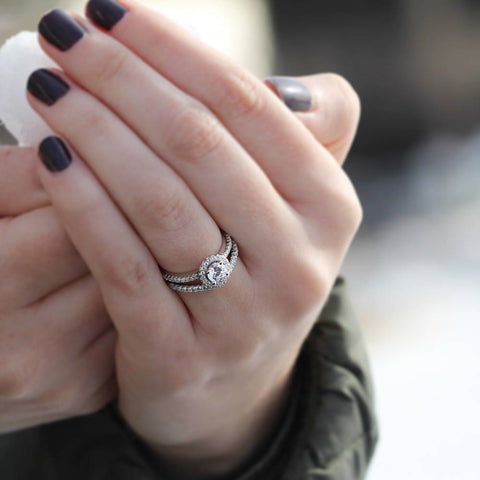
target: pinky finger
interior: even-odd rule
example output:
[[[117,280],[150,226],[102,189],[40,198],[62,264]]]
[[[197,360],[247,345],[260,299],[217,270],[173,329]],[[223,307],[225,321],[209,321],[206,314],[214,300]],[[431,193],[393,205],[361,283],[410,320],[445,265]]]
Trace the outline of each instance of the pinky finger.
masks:
[[[285,77],[274,77],[267,79],[266,83],[287,105],[292,110],[296,112],[299,119],[317,140],[321,144],[330,152],[339,163],[343,164],[352,144],[360,120],[361,108],[359,97],[348,81],[340,75],[328,73],[295,78]],[[308,104],[308,108],[302,109],[303,104]]]

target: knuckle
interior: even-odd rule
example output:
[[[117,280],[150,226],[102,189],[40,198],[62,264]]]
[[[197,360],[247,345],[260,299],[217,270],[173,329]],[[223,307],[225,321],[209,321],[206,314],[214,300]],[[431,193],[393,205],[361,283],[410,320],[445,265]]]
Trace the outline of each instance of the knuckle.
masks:
[[[103,58],[103,62],[96,62],[94,66],[95,70],[92,76],[96,84],[100,89],[107,88],[111,89],[111,83],[113,79],[123,72],[127,65],[129,60],[129,55],[127,51],[121,50],[115,50],[107,53]]]
[[[284,263],[281,274],[278,275],[281,283],[280,287],[285,294],[283,297],[281,317],[287,321],[296,323],[301,319],[305,317],[306,313],[316,310],[323,304],[328,295],[331,283],[330,278],[331,276],[321,261],[317,252],[308,247],[303,249],[303,253],[294,254],[290,254],[288,261]],[[295,281],[290,281],[293,277]]]
[[[281,323],[288,325],[299,323],[313,312],[317,314],[319,309],[327,299],[331,285],[331,274],[317,249],[309,244],[295,252],[289,251],[275,279],[276,283],[274,291],[283,291],[281,302],[277,302],[279,308],[278,317]]]
[[[107,262],[102,272],[102,281],[113,289],[121,292],[125,295],[132,298],[139,298],[144,296],[152,284],[152,272],[149,264],[146,259],[133,255],[125,255],[115,262]]]
[[[190,102],[179,110],[172,122],[166,134],[165,139],[168,150],[177,158],[186,161],[196,161],[207,157],[219,147],[223,137],[223,133],[216,118],[204,107],[193,102]]]
[[[222,78],[217,82],[220,101],[223,107],[228,111],[231,118],[238,118],[261,114],[265,107],[265,97],[261,88],[246,72],[240,71],[231,71],[228,76]]]
[[[135,195],[132,199],[133,205],[139,216],[146,224],[150,226],[161,225],[162,231],[173,232],[181,231],[185,229],[192,219],[190,211],[185,201],[185,195],[183,195],[179,187],[170,186],[155,195],[149,195],[147,199],[141,195]]]
[[[335,211],[335,216],[337,227],[342,234],[350,236],[358,230],[363,218],[363,210],[359,199],[351,183],[349,181],[348,188],[340,189],[336,192],[334,202],[336,206]]]
[[[346,173],[342,170],[338,170],[338,176],[334,177],[335,181],[329,182],[329,185],[325,185],[322,194],[322,204],[326,206],[323,208],[316,208],[311,212],[316,238],[320,238],[337,247],[344,244],[345,241],[350,241],[353,236],[358,229],[363,219],[363,212],[361,204],[355,189]],[[326,224],[329,228],[324,228]]]
[[[293,304],[301,311],[309,311],[313,308],[315,308],[322,304],[328,295],[330,280],[330,275],[320,263],[313,260],[316,256],[312,255],[297,257],[294,267],[295,276],[297,287],[300,291],[297,296],[297,302]]]
[[[84,108],[82,114],[76,117],[76,130],[80,132],[94,132],[96,138],[109,138],[110,134],[110,129],[108,120],[103,109],[94,107],[92,108]]]
[[[352,229],[355,233],[358,230],[363,220],[363,208],[360,201],[356,195],[355,199],[351,201],[350,206],[350,214]]]

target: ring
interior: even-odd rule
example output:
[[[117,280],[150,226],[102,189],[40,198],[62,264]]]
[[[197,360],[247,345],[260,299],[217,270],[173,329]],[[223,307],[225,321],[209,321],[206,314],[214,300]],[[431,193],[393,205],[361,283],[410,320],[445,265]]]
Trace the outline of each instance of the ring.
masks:
[[[232,273],[237,261],[239,252],[237,244],[228,233],[223,233],[225,244],[224,252],[207,257],[196,272],[184,274],[176,274],[166,271],[162,271],[163,278],[166,280],[168,286],[174,290],[180,292],[187,292],[189,293],[206,291],[220,288],[225,286]]]

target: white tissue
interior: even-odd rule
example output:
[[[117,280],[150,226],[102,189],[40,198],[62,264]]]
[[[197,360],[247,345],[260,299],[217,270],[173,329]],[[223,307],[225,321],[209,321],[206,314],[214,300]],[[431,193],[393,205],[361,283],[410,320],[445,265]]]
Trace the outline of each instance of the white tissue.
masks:
[[[45,137],[52,134],[52,131],[40,117],[35,113],[26,100],[26,86],[28,78],[33,71],[40,68],[46,68],[59,67],[40,48],[37,38],[37,33],[24,31],[17,34],[6,41],[0,50],[0,120],[22,146],[35,146]]]

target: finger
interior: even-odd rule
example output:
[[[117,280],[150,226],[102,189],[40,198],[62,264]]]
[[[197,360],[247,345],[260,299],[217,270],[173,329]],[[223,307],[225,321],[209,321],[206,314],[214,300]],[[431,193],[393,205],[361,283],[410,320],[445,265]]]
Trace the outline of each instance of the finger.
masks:
[[[37,209],[9,220],[5,219],[0,221],[0,270],[1,274],[0,285],[0,312],[29,305],[50,293],[86,275],[88,271],[84,262],[73,245],[53,208],[50,206]]]
[[[79,357],[76,366],[76,376],[67,375],[58,396],[58,401],[74,414],[85,414],[90,413],[100,408],[113,399],[112,395],[114,391],[112,381],[115,375],[115,352],[118,340],[117,332],[112,328],[107,331],[97,340]]]
[[[100,392],[113,373],[116,335],[104,306],[95,281],[88,276],[64,288],[32,306],[16,311],[14,315],[5,316],[0,323],[0,352],[11,354],[2,359],[2,369],[10,373],[12,381],[11,393],[22,400],[22,417],[33,419],[39,414],[41,418],[47,418],[50,413],[61,415],[68,409],[70,414],[81,414],[86,406],[99,401]]]
[[[319,74],[295,78],[289,77],[273,77],[266,80],[266,84],[296,113],[301,121],[320,143],[325,146],[338,161],[343,164],[354,139],[360,117],[360,104],[359,97],[349,83],[341,76],[334,74]]]
[[[179,174],[222,229],[233,235],[246,251],[255,251],[264,244],[264,238],[275,239],[275,234],[286,229],[285,225],[272,224],[272,219],[280,219],[286,215],[286,207],[269,181],[251,158],[204,106],[169,83],[122,45],[95,29],[91,28],[68,52],[62,52],[42,39],[43,47],[62,67],[66,72],[98,97],[114,111],[163,159]],[[59,133],[69,139],[82,157],[90,164],[91,153],[84,150],[91,142],[81,142],[75,137],[87,135],[77,124],[74,128],[71,120],[67,126],[63,118],[54,119],[45,111],[34,106]],[[206,239],[207,256],[219,249],[219,234],[209,229],[209,233],[200,237]],[[73,20],[54,12],[45,17],[41,22],[56,26],[58,21],[72,25]],[[109,181],[98,169],[106,167],[105,158],[111,157],[117,162],[121,155],[102,156],[102,164],[93,167],[104,182]],[[198,255],[198,248],[191,244],[187,250],[196,253],[194,262],[190,261],[187,271],[206,255]],[[88,102],[83,101],[74,109],[81,111],[80,118],[85,115]],[[156,257],[167,270],[182,271],[179,264],[176,268],[164,264],[163,258]],[[177,228],[177,238],[192,239],[192,235],[180,235]],[[201,222],[206,223],[204,217],[195,215]],[[152,102],[162,107],[152,109]],[[194,225],[189,225],[190,231],[195,232]],[[168,249],[168,245],[162,245],[161,251]],[[138,213],[129,217],[134,221]],[[115,198],[120,202],[120,198],[114,193]],[[152,249],[155,243],[148,242]],[[216,239],[214,244],[208,238]],[[108,147],[118,143],[118,139]],[[158,198],[158,193],[150,198]],[[96,145],[97,150],[102,146]]]
[[[38,179],[36,171],[36,153],[34,149],[27,147],[5,146],[0,146],[0,216],[14,216],[49,204],[48,198]]]
[[[76,404],[72,407],[66,404],[65,399],[62,395],[57,393],[55,398],[43,398],[41,404],[38,398],[30,399],[29,403],[22,402],[20,405],[17,401],[12,403],[10,399],[0,405],[2,409],[2,415],[0,419],[0,433],[11,433],[22,429],[35,427],[39,425],[46,424],[80,415],[93,414],[105,406],[115,398],[118,392],[118,388],[115,376],[114,374],[108,380],[100,385],[89,397],[83,389],[80,393],[80,397],[74,400]]]
[[[121,42],[166,78],[185,92],[205,105],[214,113],[239,142],[258,163],[281,194],[292,203],[329,203],[321,194],[329,190],[328,185],[335,182],[339,175],[337,163],[285,106],[269,88],[230,59],[204,44],[170,20],[142,4],[129,0],[121,2],[128,10],[117,23],[107,25],[101,19],[102,13],[111,9],[117,2],[91,0],[87,6],[87,15],[100,26],[110,27],[110,35]]]
[[[43,184],[70,237],[98,283],[108,311],[119,332],[127,342],[145,342],[146,331],[157,338],[172,339],[179,330],[186,331],[191,327],[184,307],[177,295],[164,283],[157,264],[149,251],[123,216],[94,175],[80,159],[58,137],[50,137],[43,141],[40,148],[42,158],[48,165],[48,169],[40,163],[39,174]]]
[[[32,392],[31,395],[37,400],[33,406],[38,410],[38,403],[45,405],[45,414],[52,413],[60,416],[76,416],[91,413],[103,407],[107,402],[112,400],[115,390],[112,382],[115,372],[115,351],[117,343],[117,332],[112,328],[93,344],[88,351],[66,362],[65,367],[62,371],[60,365],[57,371],[57,375],[50,378],[51,383],[45,382],[38,386],[44,391]]]
[[[78,355],[85,351],[108,330],[113,326],[105,306],[97,283],[90,274],[62,288],[27,308],[26,311],[32,311],[38,320],[34,328],[38,328],[38,321],[46,326],[39,336],[45,335],[44,341],[51,343],[52,347],[56,345],[61,345],[74,356]]]
[[[143,238],[162,267],[173,272],[189,271],[200,259],[217,252],[221,248],[222,239],[218,227],[181,178],[152,152],[133,132],[99,101],[69,81],[68,94],[55,104],[48,106],[33,95],[29,95],[30,102],[49,124],[70,141],[75,149],[87,162]],[[67,85],[67,79],[42,71],[36,71],[29,79],[30,91],[47,91],[47,84]]]
[[[30,95],[29,99],[34,107],[53,129],[64,134],[92,169],[144,241],[158,263],[166,270],[181,273],[197,270],[205,258],[220,251],[222,239],[219,229],[214,220],[175,172],[163,162],[122,122],[97,99],[74,85],[70,82],[69,90],[55,103],[49,106]],[[224,219],[219,219],[219,225],[234,236],[239,229],[244,237],[261,219],[244,212],[240,219],[235,217],[236,209],[248,209],[249,205],[243,205],[241,199],[228,205],[225,199],[218,199],[218,208],[224,208]],[[236,185],[234,177],[221,186],[208,177],[217,175],[222,181],[224,174],[216,165],[209,167],[207,176],[205,170],[197,171],[206,195],[216,196],[219,190],[232,193]],[[238,296],[238,292],[234,292],[233,286],[251,283],[249,274],[240,260],[236,265],[235,273],[229,281],[231,295]],[[204,301],[198,297],[186,294],[185,302],[199,315]],[[45,71],[31,75],[29,85],[35,77],[45,78]],[[223,222],[230,222],[235,231],[227,230]],[[50,81],[58,82],[51,72],[46,77]],[[242,216],[247,224],[243,230],[237,224],[242,222]],[[257,192],[249,192],[253,204]],[[268,252],[271,247],[262,242],[263,249]],[[212,291],[208,298],[218,296],[218,291]],[[272,232],[271,241],[276,241],[276,232]],[[232,174],[241,169],[237,166],[231,169]],[[50,84],[38,90],[46,92]],[[63,76],[62,85],[66,85],[67,80]],[[252,189],[247,183],[243,188]],[[256,209],[261,210],[262,205],[257,205]],[[256,255],[261,254],[251,247]],[[244,287],[240,291],[244,292],[248,289]],[[221,295],[227,294],[223,288]]]

